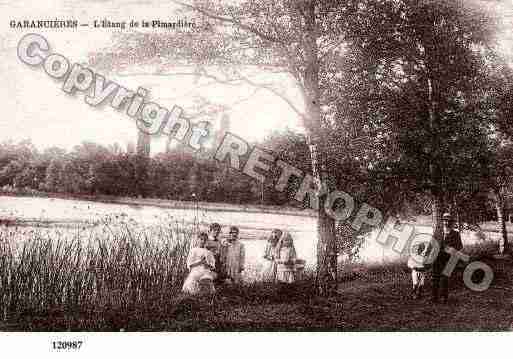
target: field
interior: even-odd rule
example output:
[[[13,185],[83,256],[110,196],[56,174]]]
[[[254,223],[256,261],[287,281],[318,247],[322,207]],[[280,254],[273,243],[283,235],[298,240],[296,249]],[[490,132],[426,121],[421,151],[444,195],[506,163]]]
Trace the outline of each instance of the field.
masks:
[[[311,270],[314,264],[314,219],[310,216],[287,214],[279,215],[270,211],[220,210],[127,204],[99,203],[73,200],[20,197],[1,197],[0,216],[5,223],[0,230],[0,281],[2,288],[0,299],[0,330],[58,331],[67,330],[185,330],[189,331],[204,330],[510,330],[513,323],[512,261],[494,259],[489,255],[497,250],[494,240],[478,241],[467,233],[464,237],[468,254],[486,261],[494,269],[495,279],[490,289],[480,293],[470,291],[463,286],[460,269],[453,280],[454,290],[451,305],[434,307],[428,300],[416,302],[408,298],[409,288],[409,274],[404,265],[388,248],[379,248],[373,243],[366,244],[360,263],[343,266],[338,294],[329,298],[318,298],[313,291]],[[184,263],[190,239],[201,228],[215,220],[223,225],[238,224],[249,256],[243,287],[220,287],[214,304],[202,299],[185,297],[179,292],[186,274]],[[310,265],[294,293],[284,295],[275,288],[258,283],[260,260],[265,241],[261,240],[274,226],[290,230],[294,235],[299,254]]]

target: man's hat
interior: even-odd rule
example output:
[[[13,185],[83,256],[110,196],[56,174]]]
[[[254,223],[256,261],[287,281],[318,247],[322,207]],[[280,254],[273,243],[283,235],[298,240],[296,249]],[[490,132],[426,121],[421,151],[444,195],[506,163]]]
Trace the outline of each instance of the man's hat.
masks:
[[[443,214],[442,219],[445,220],[450,220],[448,221],[452,220],[452,217],[450,213],[447,212]]]

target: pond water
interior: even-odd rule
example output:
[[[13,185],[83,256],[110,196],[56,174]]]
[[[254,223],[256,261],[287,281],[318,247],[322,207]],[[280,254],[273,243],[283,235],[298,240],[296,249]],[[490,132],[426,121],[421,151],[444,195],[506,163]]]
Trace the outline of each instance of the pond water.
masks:
[[[20,197],[0,196],[0,218],[14,218],[26,221],[43,221],[56,224],[68,224],[93,222],[109,215],[120,215],[127,216],[141,223],[148,224],[157,223],[164,218],[191,223],[198,222],[206,228],[209,223],[218,222],[223,226],[223,234],[227,234],[228,230],[227,226],[236,225],[241,229],[241,238],[246,247],[247,266],[256,269],[263,263],[262,257],[266,241],[265,238],[273,227],[287,230],[292,234],[299,257],[305,259],[308,266],[313,266],[316,261],[315,257],[316,249],[316,219],[311,217],[263,213],[256,213],[225,211],[214,211],[187,209],[174,209],[143,205],[134,205],[114,204],[74,200],[31,197]],[[365,263],[384,263],[398,260],[401,257],[388,246],[383,246],[372,239],[375,233],[366,236],[366,240],[360,252],[361,261]],[[463,231],[462,236],[465,245],[476,243],[479,239],[475,232]],[[415,233],[432,233],[431,227],[415,226]],[[495,240],[498,234],[486,233],[487,240]]]

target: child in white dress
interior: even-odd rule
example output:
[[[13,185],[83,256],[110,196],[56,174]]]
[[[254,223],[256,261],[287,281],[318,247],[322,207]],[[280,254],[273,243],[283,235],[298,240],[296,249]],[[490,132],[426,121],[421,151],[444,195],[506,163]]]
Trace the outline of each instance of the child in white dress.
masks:
[[[245,259],[245,250],[244,246],[240,241],[238,237],[239,235],[239,229],[231,225],[228,238],[221,248],[221,259],[227,280],[233,283],[241,283],[242,279],[241,273],[244,271]]]
[[[429,268],[429,264],[427,263],[428,257],[432,248],[431,244],[428,242],[421,242],[417,243],[412,243],[412,252],[409,257],[407,265],[411,270],[413,288],[412,289],[412,295],[413,299],[419,299],[422,297],[422,293],[425,283],[426,273]]]
[[[267,242],[264,253],[264,257],[265,261],[264,266],[262,272],[262,281],[265,282],[275,283],[277,276],[277,265],[276,261],[278,246],[279,241],[282,234],[282,231],[278,229],[273,229],[270,237]]]
[[[297,258],[296,251],[293,242],[292,236],[287,232],[283,232],[282,236],[278,245],[276,263],[277,261],[277,279],[278,283],[291,284],[295,282],[295,273],[296,269],[295,266]]]
[[[190,271],[185,281],[182,289],[185,293],[193,295],[199,294],[205,292],[212,295],[215,291],[213,282],[215,278],[215,274],[214,270],[215,266],[215,259],[212,252],[205,248],[206,241],[208,240],[208,235],[202,232],[199,235],[189,253],[187,260],[187,266]]]

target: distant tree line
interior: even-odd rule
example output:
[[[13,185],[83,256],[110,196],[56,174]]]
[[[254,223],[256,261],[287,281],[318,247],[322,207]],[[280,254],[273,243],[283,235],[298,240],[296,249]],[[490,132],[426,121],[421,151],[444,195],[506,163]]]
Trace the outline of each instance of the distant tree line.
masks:
[[[103,195],[153,198],[191,201],[194,195],[198,201],[243,204],[285,205],[302,207],[307,204],[294,202],[294,195],[300,184],[300,179],[292,177],[285,191],[279,192],[273,188],[273,179],[277,179],[280,173],[273,173],[264,185],[237,171],[210,158],[200,157],[181,147],[175,147],[146,159],[138,153],[132,144],[124,148],[116,144],[108,146],[85,142],[69,151],[54,146],[40,151],[28,139],[17,143],[10,141],[0,143],[0,187],[5,192],[39,191],[44,192],[83,195]],[[398,204],[396,195],[388,197],[390,193],[401,186],[393,178],[383,179],[380,165],[370,168],[363,165],[360,159],[350,156],[339,156],[335,151],[330,160],[330,167],[337,169],[333,180],[338,188],[352,194],[360,201],[369,201],[407,216],[412,216],[431,213],[431,205],[428,197],[404,191],[404,196]],[[461,186],[460,195],[454,203],[454,212],[460,213],[462,221],[475,223],[496,217],[494,188],[482,182],[470,182],[460,176]],[[270,150],[280,159],[308,173],[310,165],[309,151],[305,135],[288,131],[274,132],[256,145]],[[138,173],[138,163],[147,161],[144,174]],[[328,144],[341,142],[340,137],[326,138]]]
[[[90,142],[85,142],[76,146],[70,151],[56,147],[46,148],[40,152],[28,139],[20,142],[7,141],[0,144],[0,187],[5,192],[35,191],[85,195],[102,195],[144,197],[178,200],[191,200],[194,196],[201,201],[253,204],[280,205],[287,204],[294,196],[289,194],[299,183],[294,184],[291,180],[291,188],[285,193],[278,192],[269,187],[256,182],[249,177],[212,159],[198,156],[181,147],[172,148],[148,158],[138,153],[132,144],[124,148],[116,144],[105,146]],[[301,144],[298,149],[292,140],[291,149],[303,152],[306,159],[308,149],[304,137],[298,134],[287,133],[280,136],[281,141],[287,144],[286,136],[292,137]],[[145,169],[142,173],[137,168],[146,161]]]

